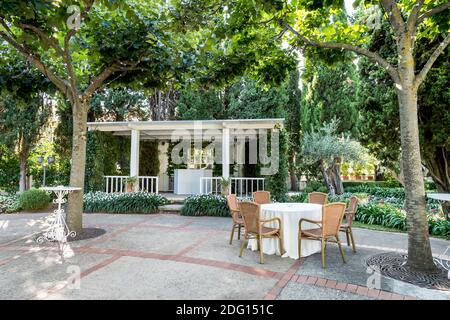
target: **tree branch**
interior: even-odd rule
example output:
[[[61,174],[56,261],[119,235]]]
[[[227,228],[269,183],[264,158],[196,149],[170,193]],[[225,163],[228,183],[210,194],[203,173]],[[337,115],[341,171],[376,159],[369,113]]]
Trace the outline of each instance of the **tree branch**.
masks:
[[[301,41],[310,46],[324,48],[335,49],[339,49],[351,51],[360,55],[364,55],[382,66],[389,74],[392,78],[395,83],[400,83],[400,78],[398,72],[394,66],[393,66],[379,55],[378,54],[357,46],[352,45],[343,43],[319,42],[312,41],[303,36],[297,31],[291,27],[288,23],[284,22],[283,21],[283,25],[301,40]]]
[[[380,0],[381,4],[388,16],[389,21],[393,28],[394,32],[396,36],[400,36],[404,31],[406,26],[402,16],[399,8],[395,0]]]
[[[430,17],[435,14],[439,13],[446,10],[450,8],[450,2],[447,2],[447,3],[440,5],[427,11],[418,17],[417,21],[417,25],[423,22],[426,18]]]
[[[418,0],[413,6],[412,10],[408,18],[407,23],[407,27],[409,32],[411,36],[415,34],[417,24],[417,20],[421,9],[424,3],[424,0]]]
[[[427,74],[430,70],[434,63],[437,59],[443,52],[450,43],[450,33],[448,33],[446,37],[439,45],[432,54],[420,72],[416,77],[414,83],[416,87],[417,89],[426,77]]]
[[[64,79],[61,78],[48,69],[42,61],[39,55],[34,53],[25,46],[17,42],[10,36],[4,32],[0,30],[0,36],[13,47],[24,56],[27,61],[28,61],[44,74],[68,99],[73,99],[69,93],[69,88]]]
[[[32,31],[38,35],[41,39],[51,47],[54,48],[57,53],[61,56],[63,56],[63,51],[59,44],[58,44],[56,39],[46,34],[44,31],[37,27],[33,25],[21,23],[19,23],[19,26],[24,30],[28,29]]]

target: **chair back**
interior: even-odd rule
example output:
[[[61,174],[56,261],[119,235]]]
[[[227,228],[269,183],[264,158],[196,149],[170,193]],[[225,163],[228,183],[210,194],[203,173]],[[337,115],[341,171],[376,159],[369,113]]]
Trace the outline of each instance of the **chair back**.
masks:
[[[241,202],[240,205],[241,214],[243,218],[246,231],[249,233],[259,234],[260,232],[260,205],[254,202]]]
[[[308,203],[318,204],[323,205],[327,204],[328,196],[328,194],[320,192],[310,192],[312,193],[308,193]]]
[[[240,211],[239,204],[237,198],[235,194],[228,194],[230,195],[226,196],[228,206],[230,210],[231,215],[234,221],[236,222],[236,220],[240,218]]]
[[[322,231],[324,237],[337,235],[345,213],[346,205],[345,203],[330,203],[332,204],[327,204],[323,206],[322,215]]]
[[[349,202],[347,210],[345,216],[346,214],[346,222],[350,227],[352,224],[352,220],[353,222],[356,213],[359,201],[359,200],[357,197],[353,196],[349,198]]]
[[[258,204],[267,204],[271,202],[270,199],[270,192],[266,191],[255,191],[257,192],[253,192],[253,201],[257,203]]]

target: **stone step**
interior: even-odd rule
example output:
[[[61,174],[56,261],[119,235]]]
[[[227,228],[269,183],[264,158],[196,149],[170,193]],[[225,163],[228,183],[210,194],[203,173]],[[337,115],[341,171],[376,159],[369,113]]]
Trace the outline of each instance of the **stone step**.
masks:
[[[167,204],[169,205],[164,205],[159,207],[159,211],[163,213],[178,213],[180,212],[183,205],[179,204]]]

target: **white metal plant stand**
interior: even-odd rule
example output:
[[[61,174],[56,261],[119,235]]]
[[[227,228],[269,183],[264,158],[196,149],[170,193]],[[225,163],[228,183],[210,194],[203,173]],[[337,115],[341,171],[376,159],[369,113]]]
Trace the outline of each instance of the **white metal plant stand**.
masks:
[[[59,186],[55,187],[43,187],[39,189],[56,193],[56,199],[53,200],[53,202],[58,204],[58,207],[47,219],[50,225],[49,229],[41,235],[36,238],[36,243],[41,244],[47,241],[51,241],[66,242],[68,237],[74,238],[76,236],[76,232],[69,229],[65,220],[64,213],[65,211],[62,207],[63,204],[67,202],[65,196],[71,192],[82,190],[80,189],[82,188]]]

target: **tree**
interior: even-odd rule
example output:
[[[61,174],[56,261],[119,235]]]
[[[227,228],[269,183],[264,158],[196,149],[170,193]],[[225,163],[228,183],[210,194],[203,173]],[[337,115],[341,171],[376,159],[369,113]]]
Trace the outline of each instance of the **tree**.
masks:
[[[399,161],[401,148],[400,141],[399,111],[396,102],[396,95],[389,75],[380,67],[372,64],[365,57],[359,60],[360,75],[358,85],[358,97],[356,105],[360,112],[362,118],[359,124],[361,142],[374,154],[381,160],[383,165],[395,171],[401,179],[402,174],[400,170]],[[450,53],[447,49],[436,61],[418,92],[418,104],[419,130],[422,162],[435,183],[439,192],[450,193],[450,177],[445,173],[450,171],[450,111],[447,104],[450,99]],[[369,44],[369,49],[383,52],[385,56],[391,59],[395,57],[395,52],[387,24],[383,23],[381,27],[373,32],[372,39]],[[417,40],[416,58],[422,65],[427,57],[428,45],[435,46],[443,40],[442,36],[436,36],[431,43],[425,38]],[[446,214],[450,213],[450,204],[443,203],[443,209]]]
[[[273,38],[288,41],[294,46],[326,55],[338,54],[344,51],[349,51],[361,56],[366,56],[374,63],[384,68],[393,81],[398,100],[400,120],[402,155],[402,166],[404,173],[406,208],[408,220],[408,259],[407,264],[411,269],[425,271],[435,271],[436,267],[433,262],[428,230],[424,183],[422,177],[418,123],[417,92],[437,58],[442,54],[450,42],[448,11],[450,2],[446,1],[403,0],[398,2],[393,0],[365,1],[364,5],[375,9],[375,19],[387,19],[392,30],[396,48],[396,61],[390,61],[382,57],[379,53],[368,50],[363,46],[367,39],[368,25],[372,26],[374,21],[364,24],[351,18],[343,19],[346,15],[342,1],[315,1],[305,0],[283,1],[248,1],[242,0],[226,4],[226,23],[220,18],[212,21],[229,30],[228,37],[237,30],[241,33],[272,30]],[[417,71],[414,56],[415,41],[419,37],[428,37],[443,33],[445,39],[436,47],[427,51],[427,60]],[[208,1],[201,1],[201,6],[213,8],[216,12],[222,12],[219,7],[225,5],[220,2],[214,5]]]
[[[143,74],[154,83],[164,81],[165,71],[176,63],[169,60],[165,44],[171,41],[167,31],[167,6],[164,1],[150,1],[145,3],[131,0],[125,1],[87,0],[50,2],[45,0],[36,0],[32,2],[24,0],[5,0],[0,3],[0,37],[25,57],[27,61],[38,69],[50,80],[69,103],[72,109],[73,126],[70,182],[71,186],[83,188],[86,151],[86,127],[88,108],[92,95],[116,74],[123,81],[132,81],[136,77],[130,77],[131,73]],[[68,206],[67,221],[70,229],[80,233],[82,229],[82,192],[70,193]]]
[[[344,192],[343,185],[341,179],[341,164],[344,159],[347,162],[365,162],[367,153],[360,143],[347,137],[341,137],[337,134],[338,122],[333,120],[331,123],[325,124],[320,128],[305,133],[302,141],[304,161],[319,167],[328,190],[331,195],[340,194]]]
[[[0,139],[1,143],[7,145],[11,151],[18,151],[19,161],[19,191],[22,192],[26,190],[27,175],[27,162],[30,152],[41,136],[43,126],[46,124],[51,114],[51,105],[48,100],[52,88],[51,84],[44,76],[21,57],[10,50],[6,49],[1,53],[2,61],[0,68],[0,82],[1,86],[0,95]]]

